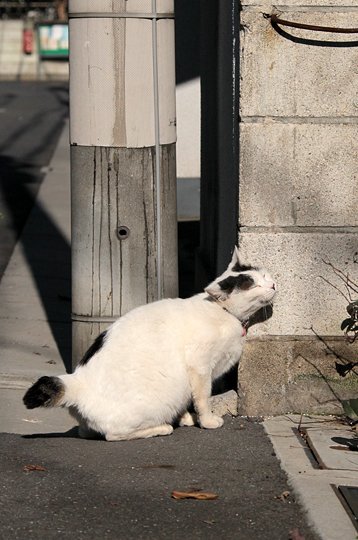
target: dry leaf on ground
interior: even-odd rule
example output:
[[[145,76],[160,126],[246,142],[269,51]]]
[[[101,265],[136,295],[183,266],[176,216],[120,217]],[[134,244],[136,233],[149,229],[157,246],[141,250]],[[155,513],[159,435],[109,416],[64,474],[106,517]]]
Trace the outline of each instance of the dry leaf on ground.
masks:
[[[171,495],[172,498],[177,499],[186,499],[207,500],[213,500],[218,498],[217,494],[212,492],[196,491],[173,491]]]
[[[40,465],[28,464],[23,467],[23,469],[25,472],[38,471],[44,471],[48,470],[44,467]]]
[[[299,530],[299,529],[296,528],[290,531],[290,537],[289,535],[290,540],[305,540],[304,536],[302,536]]]
[[[290,496],[290,492],[288,491],[283,491],[280,496],[275,496],[275,498],[280,500],[285,501]]]

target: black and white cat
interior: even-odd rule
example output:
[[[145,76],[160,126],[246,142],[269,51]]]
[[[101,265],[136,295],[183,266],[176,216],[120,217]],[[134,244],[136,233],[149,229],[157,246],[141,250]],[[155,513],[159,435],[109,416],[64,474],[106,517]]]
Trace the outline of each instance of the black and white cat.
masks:
[[[204,292],[187,299],[164,299],[135,309],[120,318],[98,337],[74,372],[56,377],[41,377],[26,393],[23,399],[27,408],[46,407],[67,407],[80,424],[79,434],[85,438],[99,433],[109,441],[133,439],[172,434],[174,422],[178,420],[180,425],[193,425],[194,421],[187,408],[193,402],[199,425],[204,428],[214,429],[223,425],[223,419],[211,412],[209,400],[213,381],[225,373],[239,361],[245,339],[244,325],[253,314],[263,307],[271,303],[276,291],[276,284],[265,270],[245,264],[236,247],[232,259],[226,271],[208,286]]]

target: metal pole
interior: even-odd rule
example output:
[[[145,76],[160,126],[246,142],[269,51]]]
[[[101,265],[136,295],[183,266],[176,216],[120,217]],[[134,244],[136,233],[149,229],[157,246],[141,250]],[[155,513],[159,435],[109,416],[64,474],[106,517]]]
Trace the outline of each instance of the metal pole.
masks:
[[[72,268],[73,366],[77,363],[94,338],[114,320],[136,306],[161,298],[177,295],[177,232],[175,146],[176,134],[175,109],[174,22],[174,0],[162,0],[158,8],[156,0],[92,0],[85,3],[80,0],[69,0],[70,51],[70,122],[72,209]]]
[[[239,32],[239,3],[234,0],[201,0],[201,7],[201,94],[201,214],[200,247],[198,261],[198,286],[202,286],[224,270],[231,257],[232,250],[238,239],[238,141],[239,137],[238,108],[239,82],[238,72]]]
[[[153,17],[152,22],[152,41],[153,63],[153,83],[154,105],[155,136],[156,160],[156,183],[157,223],[157,244],[158,248],[157,259],[157,290],[158,298],[162,298],[162,271],[160,262],[161,258],[161,245],[162,243],[160,222],[161,224],[161,208],[162,204],[161,199],[161,171],[160,146],[159,101],[159,84],[158,57],[157,50],[158,46],[157,25],[157,21]],[[152,12],[157,13],[156,4],[156,0],[152,0]]]

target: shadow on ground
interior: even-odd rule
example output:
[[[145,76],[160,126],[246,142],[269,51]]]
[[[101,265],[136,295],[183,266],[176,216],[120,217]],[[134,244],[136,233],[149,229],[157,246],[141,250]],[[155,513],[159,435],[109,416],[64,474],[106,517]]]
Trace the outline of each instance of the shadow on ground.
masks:
[[[70,245],[46,211],[35,199],[45,173],[44,169],[50,161],[68,114],[68,85],[56,83],[25,83],[3,82],[0,86],[0,103],[2,107],[3,128],[0,137],[0,209],[2,225],[0,232],[0,277],[5,270],[17,240],[21,237],[23,252],[26,258],[45,310],[53,335],[63,359],[66,369],[70,368],[69,347],[71,340],[70,315]],[[37,213],[37,226],[42,233],[36,236],[36,242],[31,234],[21,235],[25,223],[31,210]],[[53,282],[44,276],[44,267],[47,275],[55,276]]]

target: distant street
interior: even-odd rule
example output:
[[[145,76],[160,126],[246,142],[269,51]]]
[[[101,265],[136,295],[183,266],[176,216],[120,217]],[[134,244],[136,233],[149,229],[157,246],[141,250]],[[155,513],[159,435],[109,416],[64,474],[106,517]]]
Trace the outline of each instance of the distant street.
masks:
[[[26,82],[0,81],[0,245],[0,280],[5,269],[14,247],[17,238],[22,229],[31,208],[62,129],[64,120],[68,115],[68,82]]]

